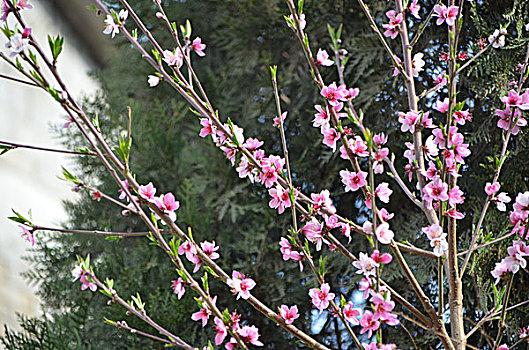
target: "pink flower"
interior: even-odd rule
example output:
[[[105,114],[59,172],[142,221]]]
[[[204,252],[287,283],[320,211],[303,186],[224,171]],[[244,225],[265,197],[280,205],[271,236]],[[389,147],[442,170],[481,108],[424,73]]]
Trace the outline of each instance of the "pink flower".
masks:
[[[345,97],[349,100],[349,99],[353,99],[357,97],[359,94],[359,88],[349,88]]]
[[[346,96],[348,95],[348,92],[345,86],[345,85],[336,86],[336,83],[333,82],[333,83],[327,86],[323,86],[321,90],[321,95],[326,98],[331,106],[336,106],[339,104],[339,100],[343,101],[347,100]]]
[[[94,292],[97,290],[97,286],[93,281],[92,283],[92,279],[84,273],[80,276],[80,282],[82,283],[81,287],[81,291],[82,290],[90,289],[93,293]]]
[[[415,130],[415,126],[419,121],[421,117],[421,116],[418,112],[414,111],[412,111],[405,113],[399,112],[399,121],[402,125],[401,126],[401,131],[404,132],[408,131],[412,134]]]
[[[172,193],[168,193],[164,195],[162,194],[159,198],[155,197],[154,200],[154,204],[167,215],[168,215],[170,219],[174,222],[176,219],[176,215],[174,211],[178,209],[180,205],[179,201],[176,201],[174,196]]]
[[[448,184],[444,183],[439,177],[433,181],[429,183],[423,188],[424,196],[424,200],[430,203],[434,200],[437,201],[446,201],[449,199],[447,191],[448,191]]]
[[[180,276],[177,280],[173,280],[172,283],[172,287],[175,294],[177,294],[179,300],[185,293],[185,282]]]
[[[17,5],[20,9],[30,9],[34,7],[30,4],[29,5],[29,0],[18,0]]]
[[[302,13],[299,17],[300,27],[303,32],[304,28],[305,30],[306,24],[305,14]],[[295,31],[296,31],[296,27],[292,28],[292,27],[288,21],[287,22],[288,27]],[[291,14],[288,18],[294,23],[295,23],[294,19],[292,15]]]
[[[216,333],[215,340],[215,345],[219,345],[223,342],[226,337],[228,333],[227,328],[224,323],[220,318],[216,317],[214,318],[215,328],[215,335]]]
[[[35,241],[33,233],[33,229],[29,230],[24,226],[22,225],[18,225],[19,227],[22,231],[22,237],[26,237],[25,238],[33,247],[35,243]]]
[[[506,104],[506,107],[517,107],[523,110],[525,110],[529,109],[529,90],[527,90],[524,94],[520,96],[515,90],[510,90],[507,96],[502,97],[500,100]]]
[[[413,0],[408,7],[408,9],[413,16],[417,19],[420,19],[419,13],[420,7],[420,5],[418,5],[418,0]]]
[[[237,300],[241,297],[246,300],[250,297],[250,290],[254,288],[256,284],[254,280],[250,278],[247,278],[242,274],[234,270],[232,273],[232,279],[228,279],[226,283],[231,287],[232,287],[237,294]]]
[[[358,325],[360,321],[356,318],[361,314],[359,310],[353,308],[353,304],[351,302],[347,302],[349,303],[345,304],[342,311],[344,316],[348,322],[352,323],[354,325]]]
[[[191,45],[191,48],[197,55],[202,57],[206,55],[205,54],[203,51],[206,47],[206,45],[201,42],[201,38],[200,37],[196,37],[193,41]]]
[[[377,187],[374,192],[375,194],[381,201],[385,203],[389,203],[389,198],[393,191],[389,188],[389,184],[385,182],[381,182]]]
[[[278,128],[282,125],[280,124],[285,121],[287,114],[287,112],[286,111],[281,114],[281,121],[278,116],[275,116],[273,119],[273,126]]]
[[[335,294],[330,292],[330,286],[326,283],[322,284],[320,288],[314,288],[309,290],[309,295],[312,299],[313,306],[320,310],[320,313],[329,306],[329,302],[335,298]]]
[[[507,249],[509,256],[505,258],[505,262],[510,266],[510,270],[514,273],[518,271],[520,267],[526,269],[527,263],[524,257],[529,256],[529,246],[527,246],[525,242],[521,241],[514,241],[512,246]]]
[[[373,142],[379,147],[387,143],[388,139],[388,135],[387,137],[384,133],[378,133],[380,134],[375,134],[373,137]]]
[[[279,214],[282,214],[287,207],[288,209],[292,205],[289,193],[280,186],[279,185],[275,188],[269,189],[269,194],[272,198],[269,203],[269,206],[273,209],[278,209]]]
[[[377,330],[380,326],[380,322],[374,319],[374,316],[372,312],[368,310],[366,310],[363,315],[359,322],[361,327],[362,327],[361,332],[361,334],[368,332],[368,337],[371,338],[373,332]]]
[[[73,281],[77,280],[79,277],[81,284],[82,282],[81,289],[82,290],[90,289],[92,291],[96,291],[97,289],[97,285],[93,282],[91,277],[87,276],[87,271],[85,271],[81,265],[76,265],[72,271],[72,275],[74,276],[74,280]]]
[[[351,191],[355,191],[362,187],[366,186],[367,182],[366,183],[367,172],[360,171],[359,173],[354,172],[350,172],[347,170],[341,170],[340,173],[341,179],[343,184],[345,184],[345,192]]]
[[[362,140],[359,136],[355,136],[355,138],[353,139],[348,139],[348,144],[349,148],[353,154],[359,157],[366,157],[369,155],[368,148],[366,141]],[[341,146],[339,150],[341,154],[340,157],[347,160],[350,159],[346,149],[345,146]]]
[[[339,139],[341,135],[334,128],[330,127],[322,127],[322,134],[324,135],[323,144],[327,145],[328,147],[332,148],[333,152],[336,150],[336,143],[338,139]]]
[[[246,342],[252,344],[256,346],[263,346],[264,344],[260,341],[258,339],[259,335],[258,330],[258,328],[252,325],[253,326],[244,326],[241,328],[237,329],[237,332],[241,339]]]
[[[284,305],[282,305],[279,309],[280,316],[284,319],[286,324],[292,324],[296,318],[297,319],[299,317],[298,310],[297,306],[295,305],[289,308],[288,306]]]
[[[319,222],[314,216],[302,229],[302,231],[305,235],[307,239],[311,242],[316,245],[316,249],[317,251],[321,250],[322,245],[323,241],[323,224]]]
[[[153,185],[151,181],[148,185],[140,185],[139,188],[138,192],[140,196],[150,202],[154,202],[155,195],[156,191],[156,189]]]
[[[280,241],[280,246],[281,246],[280,250],[283,256],[283,260],[287,261],[287,260],[291,259],[297,261],[301,260],[301,256],[298,252],[293,250],[290,244],[286,238],[282,237]]]
[[[387,221],[393,218],[394,216],[394,214],[393,213],[389,213],[385,208],[381,208],[379,211],[379,212],[381,216],[383,221]]]
[[[497,350],[509,350],[509,347],[505,344],[503,344],[499,346]]]
[[[496,279],[495,284],[499,282],[501,278],[506,276],[508,271],[510,271],[510,266],[504,261],[506,260],[502,260],[501,262],[495,264],[495,267],[493,271],[491,271],[492,276]]]
[[[344,236],[348,238],[348,243],[350,243],[351,239],[351,226],[347,223],[340,222],[338,225],[340,227],[340,231]]]
[[[492,183],[487,182],[485,186],[485,191],[487,195],[492,196],[499,190],[501,185],[497,182]]]
[[[379,264],[387,264],[391,262],[393,260],[392,259],[391,255],[386,253],[382,254],[380,254],[380,251],[376,249],[375,249],[372,254],[371,257],[375,263]]]
[[[194,244],[189,241],[186,241],[180,245],[178,250],[178,254],[181,255],[185,254],[187,259],[192,262],[194,256],[197,254],[196,248],[195,248]]]
[[[220,247],[216,246],[215,241],[210,242],[206,241],[204,241],[200,243],[202,249],[207,256],[212,260],[218,259],[221,256],[216,252],[219,248]]]
[[[465,215],[459,212],[454,209],[450,209],[446,211],[445,214],[446,215],[453,218],[457,220],[463,219]]]
[[[211,314],[211,312],[207,303],[200,297],[199,300],[199,304],[201,308],[198,312],[193,313],[191,317],[192,320],[197,321],[201,320],[202,322],[202,327],[204,327],[207,323]],[[215,305],[216,303],[217,298],[216,296],[211,299],[212,304]]]
[[[398,13],[394,10],[390,10],[386,12],[386,16],[389,20],[389,24],[383,24],[383,28],[386,29],[384,33],[385,37],[390,37],[391,39],[395,39],[399,33],[399,26],[403,19],[403,17],[402,13]]]
[[[472,116],[470,112],[467,110],[459,110],[461,111],[456,111],[453,113],[453,117],[456,122],[460,125],[465,125],[466,121],[470,121],[472,120]]]
[[[457,17],[459,9],[457,6],[451,6],[447,8],[445,5],[436,5],[434,8],[434,12],[433,16],[438,17],[436,23],[439,27],[442,23],[446,21],[446,25],[453,26]]]
[[[314,127],[329,128],[330,114],[327,109],[328,108],[323,108],[319,105],[315,105],[314,107],[319,112],[314,115],[313,125]]]
[[[375,312],[373,316],[373,320],[379,320],[382,322],[388,323],[392,325],[395,325],[399,323],[397,319],[395,314],[389,313],[394,309],[395,303],[390,299],[390,295],[391,294],[387,293],[385,298],[379,293],[375,293],[371,300],[375,307]]]
[[[393,238],[394,236],[394,232],[389,229],[389,225],[387,222],[383,222],[377,226],[375,234],[379,242],[383,244],[389,244]]]
[[[259,140],[255,138],[248,138],[242,145],[242,147],[244,147],[248,149],[249,150],[254,151],[256,150],[264,144],[264,142]]]
[[[456,204],[462,204],[464,201],[463,193],[459,188],[458,186],[454,186],[448,193],[448,199],[449,205],[454,208]]]
[[[367,299],[373,290],[373,284],[371,279],[367,278],[363,278],[359,283],[359,289],[360,291],[364,291],[363,296],[363,300]]]
[[[435,105],[434,109],[442,113],[446,113],[448,111],[449,107],[449,102],[448,98],[446,98],[442,101],[438,100]]]
[[[216,131],[216,127],[212,124],[209,118],[201,118],[200,121],[200,123],[203,127],[200,132],[199,135],[201,137],[205,137],[208,135],[215,135]]]
[[[311,194],[311,198],[314,202],[313,207],[315,211],[322,209],[329,212],[329,213],[334,214],[336,211],[336,209],[332,203],[332,199],[330,199],[330,194],[329,190],[324,190],[319,193],[320,194],[312,193]]]
[[[335,63],[329,57],[328,53],[320,48],[317,53],[316,60],[316,64],[324,66],[331,66]]]
[[[435,85],[436,83],[436,88],[439,89],[447,84],[446,72],[444,71],[437,75],[434,81]]]
[[[521,111],[517,109],[513,109],[512,114],[509,106],[507,106],[505,111],[501,110],[495,110],[495,114],[501,118],[497,121],[497,126],[507,131],[508,131],[511,126],[511,123],[515,125],[512,129],[512,134],[517,135],[519,131],[519,127],[523,127],[523,126],[527,125],[527,120],[521,117]]]

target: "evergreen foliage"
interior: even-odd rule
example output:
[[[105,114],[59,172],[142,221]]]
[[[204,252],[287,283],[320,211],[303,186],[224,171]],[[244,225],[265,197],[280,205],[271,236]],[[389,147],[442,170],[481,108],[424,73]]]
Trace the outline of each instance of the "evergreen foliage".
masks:
[[[250,275],[258,283],[254,293],[272,306],[297,304],[300,309],[299,327],[332,347],[353,348],[339,325],[328,312],[317,318],[308,305],[307,290],[315,285],[310,273],[300,273],[296,263],[282,261],[278,243],[290,223],[288,215],[279,216],[267,207],[268,195],[264,188],[239,179],[222,154],[210,143],[197,137],[199,128],[196,118],[168,86],[147,87],[148,68],[126,43],[120,42],[115,56],[96,77],[101,84],[101,95],[86,99],[85,106],[94,116],[99,114],[104,135],[116,137],[126,129],[125,106],[131,106],[133,119],[131,165],[141,182],[154,182],[161,192],[172,191],[182,203],[177,218],[202,239],[217,241],[223,265]],[[213,105],[225,119],[229,116],[245,129],[246,136],[264,140],[267,152],[281,154],[279,134],[271,124],[276,110],[267,66],[277,63],[283,109],[288,111],[286,126],[294,183],[307,193],[330,189],[339,212],[361,222],[367,218],[361,199],[350,193],[345,194],[336,174],[345,164],[322,143],[319,131],[312,127],[315,101],[319,98],[298,45],[281,16],[288,10],[282,1],[201,0],[184,2],[166,1],[167,15],[181,23],[188,17],[193,24],[193,36],[199,35],[208,46],[206,58],[193,60]],[[170,281],[178,277],[164,254],[141,237],[107,241],[98,237],[40,233],[35,253],[27,258],[35,269],[27,277],[38,282],[47,317],[21,320],[24,332],[9,331],[0,339],[7,349],[60,349],[64,348],[123,349],[163,348],[159,344],[104,324],[102,319],[125,320],[132,327],[152,333],[143,323],[117,305],[106,306],[107,299],[99,294],[79,291],[70,274],[76,255],[91,254],[98,276],[114,278],[117,291],[125,298],[138,292],[146,302],[149,315],[190,343],[203,346],[212,336],[211,327],[203,329],[189,317],[197,308],[190,291],[179,301],[171,292]],[[458,82],[463,87],[457,101],[466,100],[473,113],[473,123],[464,127],[473,153],[464,172],[475,174],[459,183],[467,198],[463,211],[469,216],[479,215],[484,198],[483,185],[492,177],[492,166],[483,162],[484,156],[496,154],[502,132],[495,126],[494,107],[509,88],[511,68],[523,60],[527,41],[521,34],[521,24],[528,23],[529,4],[518,1],[490,1],[485,7],[477,0],[470,6],[479,8],[479,14],[467,12],[460,50],[475,53],[478,38],[485,38],[502,24],[510,20],[508,46],[485,54]],[[392,78],[388,60],[355,1],[341,1],[307,1],[305,8],[313,47],[328,48],[326,25],[344,25],[343,44],[350,58],[346,74],[347,85],[361,88],[361,93],[355,104],[365,112],[369,128],[389,132],[390,148],[400,159],[407,140],[397,129],[396,111],[408,110],[401,78]],[[142,221],[132,216],[123,217],[112,203],[94,201],[89,192],[80,191],[80,201],[65,203],[70,217],[65,226],[70,228],[121,231],[145,231]],[[471,300],[475,308],[466,310],[468,318],[476,322],[482,314],[478,309],[490,307],[491,269],[501,257],[499,247],[476,254],[464,286],[466,300]],[[428,246],[419,229],[426,222],[399,190],[394,191],[388,210],[396,214],[391,224],[399,241],[406,240],[422,248]],[[528,189],[528,163],[529,139],[525,131],[514,140],[507,165],[502,174],[502,189],[512,194]],[[232,312],[236,306],[243,318],[258,326],[268,348],[289,349],[294,341],[243,303],[236,304],[225,287],[213,283],[212,289]],[[448,39],[439,39],[439,27],[429,26],[419,44],[429,67],[417,82],[419,93],[444,66],[438,59]],[[385,328],[383,337],[399,344],[399,348],[435,348],[436,336],[401,318],[402,326]],[[72,171],[83,181],[117,198],[117,186],[96,160],[85,156]],[[332,254],[329,258],[327,277],[334,289],[352,298],[359,279],[348,262]],[[436,261],[406,254],[409,264],[425,271],[416,276],[430,295],[436,295]],[[151,1],[134,0],[130,2],[157,36],[170,46],[170,37],[159,24]],[[395,263],[386,267],[384,277],[400,293],[413,301],[413,293]],[[491,208],[485,225],[496,237],[507,231],[508,219]],[[521,276],[512,303],[528,299],[527,276]],[[84,147],[80,135],[71,130],[62,135],[68,147]],[[382,18],[390,5],[385,1],[370,2],[375,18]],[[487,350],[487,340],[477,332],[468,343]],[[472,226],[462,228],[461,250],[469,245]],[[429,110],[440,95],[429,95],[421,101],[421,108]],[[354,251],[365,250],[367,242],[353,239],[349,247]],[[338,80],[334,68],[323,69],[325,81]],[[423,1],[421,16],[426,16],[424,8],[430,9],[436,1]],[[522,320],[527,307],[512,314],[513,320]],[[508,16],[499,17],[504,8],[513,9]],[[405,162],[397,162],[399,172]],[[402,50],[392,42],[397,53]]]

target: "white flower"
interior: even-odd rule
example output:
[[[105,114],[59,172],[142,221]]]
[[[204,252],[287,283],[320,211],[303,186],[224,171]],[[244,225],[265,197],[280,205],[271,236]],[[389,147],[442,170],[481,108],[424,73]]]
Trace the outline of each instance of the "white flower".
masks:
[[[444,252],[448,250],[448,244],[445,238],[435,238],[430,241],[430,245],[434,248],[433,251],[434,255],[438,256],[436,257],[441,257],[444,253]]]
[[[170,66],[175,66],[179,68],[183,65],[183,56],[182,51],[178,48],[173,51],[165,50],[164,50],[163,54],[164,58],[162,59]]]
[[[27,38],[23,38],[21,33],[16,33],[11,37],[10,42],[6,43],[6,47],[11,49],[12,52],[11,52],[10,56],[14,56],[25,50],[29,44],[29,39]]]
[[[355,272],[358,274],[364,274],[365,277],[374,276],[376,273],[376,269],[378,265],[374,260],[365,253],[361,252],[360,252],[358,261],[353,262],[353,266],[359,269]]]
[[[154,87],[158,85],[161,80],[158,76],[150,75],[148,77],[148,83],[150,87]]]
[[[121,23],[124,23],[128,17],[128,12],[129,11],[121,9],[123,10],[120,10],[120,11],[118,15],[119,21],[120,19]]]
[[[113,39],[117,33],[118,35],[119,31],[119,25],[114,22],[114,17],[113,19],[112,15],[107,15],[107,17],[104,22],[105,22],[106,26],[103,32],[103,34],[111,34],[111,36]]]
[[[505,36],[502,34],[506,34],[506,29],[501,29],[503,30],[495,30],[493,34],[488,38],[489,43],[491,43],[493,48],[500,48],[504,46],[505,44]]]
[[[501,211],[506,211],[506,203],[508,203],[512,200],[511,199],[507,194],[506,192],[500,192],[496,197],[496,205],[498,210]]]
[[[415,54],[413,59],[412,62],[412,67],[413,75],[414,77],[418,77],[419,73],[422,71],[425,64],[424,60],[423,59],[424,54],[422,53],[418,53],[416,54]]]
[[[430,135],[426,140],[424,147],[426,152],[426,155],[433,158],[437,157],[439,152],[437,145],[435,142],[435,137],[434,135]]]
[[[121,10],[118,14],[118,18],[120,23],[115,23],[114,18],[112,15],[107,15],[107,17],[104,22],[106,23],[106,26],[103,32],[105,34],[110,34],[113,39],[117,33],[118,35],[119,31],[119,27],[121,23],[121,26],[126,20],[128,16],[128,11],[124,10]]]

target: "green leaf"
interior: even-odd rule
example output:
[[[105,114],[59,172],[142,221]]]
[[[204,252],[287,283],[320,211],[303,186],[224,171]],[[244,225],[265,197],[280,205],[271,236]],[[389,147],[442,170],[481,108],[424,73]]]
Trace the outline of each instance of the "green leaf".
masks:
[[[62,51],[64,42],[64,38],[59,35],[58,35],[54,38],[48,35],[48,41],[52,54],[54,64],[56,62],[58,57]]]
[[[320,256],[319,261],[319,273],[322,278],[325,274],[325,267],[327,259],[327,256],[323,257],[324,256]]]
[[[10,150],[15,149],[16,147],[8,145],[4,145],[0,144],[0,156],[6,153]]]
[[[66,181],[69,181],[77,185],[80,183],[80,180],[69,172],[66,168],[62,167],[63,178],[59,178]]]
[[[298,0],[298,13],[300,16],[303,12],[304,0]]]
[[[208,276],[207,271],[202,278],[201,278],[204,290],[207,292],[208,292],[209,288],[208,280]]]
[[[211,274],[212,276],[217,277],[218,277],[217,273],[215,273],[215,271],[210,267],[206,265],[205,265],[201,267],[205,268],[203,269],[205,270]]]
[[[127,165],[129,161],[130,152],[132,141],[132,137],[122,136],[119,140],[119,147],[116,147],[115,150],[121,158]]]
[[[31,51],[33,50],[28,50],[30,60],[36,65],[34,66],[38,66],[38,63],[36,55]]]
[[[104,320],[105,323],[113,326],[116,326],[116,322],[109,319],[105,317]]]

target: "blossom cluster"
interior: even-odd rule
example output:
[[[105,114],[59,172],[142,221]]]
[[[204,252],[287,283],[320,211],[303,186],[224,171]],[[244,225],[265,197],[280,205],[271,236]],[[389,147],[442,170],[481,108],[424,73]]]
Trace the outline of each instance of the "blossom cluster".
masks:
[[[179,246],[178,251],[178,255],[185,255],[186,259],[191,262],[194,266],[193,272],[197,272],[201,266],[202,260],[198,254],[195,245],[191,241],[187,240]],[[219,248],[215,243],[215,241],[210,242],[208,241],[204,241],[200,243],[200,247],[205,254],[212,260],[217,260],[220,256],[217,252]]]
[[[501,278],[506,276],[507,272],[517,273],[521,268],[526,268],[527,264],[525,257],[529,255],[529,248],[524,241],[514,241],[512,246],[507,249],[509,255],[496,264],[494,269],[491,273],[494,278],[496,278],[496,285]]]
[[[228,334],[228,329],[230,329],[237,334],[240,339],[246,343],[256,346],[261,346],[265,345],[259,340],[259,332],[257,327],[253,325],[242,325],[240,322],[240,315],[233,313],[229,315],[229,320],[223,320],[218,317],[214,316],[215,330],[215,345],[219,345],[223,343]],[[192,314],[191,318],[195,321],[201,321],[204,328],[212,314],[210,307],[202,298],[198,298],[197,301],[201,310]],[[231,337],[229,341],[225,345],[225,349],[230,350],[235,349],[239,346],[235,337]],[[217,295],[210,299],[212,305],[216,305]]]

